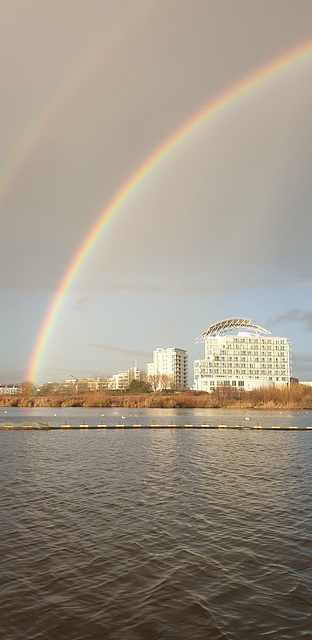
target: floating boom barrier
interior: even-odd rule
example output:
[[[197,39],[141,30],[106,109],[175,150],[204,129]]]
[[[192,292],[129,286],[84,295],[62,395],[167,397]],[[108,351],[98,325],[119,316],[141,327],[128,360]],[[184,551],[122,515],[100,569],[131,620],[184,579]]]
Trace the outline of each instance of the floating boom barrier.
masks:
[[[65,430],[102,430],[147,429],[196,429],[219,430],[231,430],[235,429],[247,431],[259,430],[268,431],[276,430],[283,431],[305,431],[312,430],[312,426],[301,427],[293,426],[284,427],[275,425],[273,426],[262,426],[258,424],[253,426],[241,425],[233,425],[231,426],[223,424],[215,425],[204,424],[196,425],[187,424],[183,425],[168,424],[164,425],[155,424],[145,425],[136,424],[130,425],[121,424],[111,425],[103,425],[103,424],[92,426],[84,424],[76,426],[72,426],[68,424],[64,424],[59,426],[43,425],[5,425],[0,424],[0,430]]]

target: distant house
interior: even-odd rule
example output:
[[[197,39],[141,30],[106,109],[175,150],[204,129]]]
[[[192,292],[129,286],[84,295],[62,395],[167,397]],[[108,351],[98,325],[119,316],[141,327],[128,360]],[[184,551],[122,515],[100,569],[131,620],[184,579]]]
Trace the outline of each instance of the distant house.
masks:
[[[143,372],[135,367],[124,371],[120,371],[108,378],[101,377],[95,378],[76,378],[71,380],[69,379],[64,381],[64,385],[69,388],[74,388],[77,393],[83,393],[89,390],[90,391],[117,390],[126,390],[130,385],[133,380],[142,381],[143,379]]]
[[[22,389],[21,385],[13,383],[12,384],[0,385],[0,395],[9,395],[18,394],[22,393]]]

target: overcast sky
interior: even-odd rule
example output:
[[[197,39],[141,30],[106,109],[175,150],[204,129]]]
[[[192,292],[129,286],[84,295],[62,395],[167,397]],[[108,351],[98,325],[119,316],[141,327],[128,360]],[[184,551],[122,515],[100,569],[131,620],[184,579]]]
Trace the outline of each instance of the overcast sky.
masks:
[[[69,262],[107,202],[152,151],[200,108],[247,75],[284,53],[312,38],[312,0],[35,0],[2,2],[0,28],[1,108],[0,112],[1,308],[0,382],[24,380],[47,306]],[[105,229],[69,291],[58,320],[53,329],[37,382],[112,373],[135,364],[144,369],[156,347],[178,347],[188,350],[190,383],[193,379],[193,359],[203,357],[203,345],[194,345],[196,337],[213,323],[231,317],[245,317],[292,342],[294,376],[312,381],[312,177],[312,54],[254,88],[201,125],[156,166],[131,195]]]

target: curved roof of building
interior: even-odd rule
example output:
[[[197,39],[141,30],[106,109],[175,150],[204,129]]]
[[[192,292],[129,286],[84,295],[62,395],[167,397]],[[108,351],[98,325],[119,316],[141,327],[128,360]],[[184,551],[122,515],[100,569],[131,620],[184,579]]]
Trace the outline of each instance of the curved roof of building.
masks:
[[[237,329],[243,329],[255,333],[270,334],[270,331],[252,323],[250,319],[236,318],[232,318],[230,319],[224,320],[212,325],[197,338],[195,343],[202,342],[209,336],[219,336],[228,333]]]

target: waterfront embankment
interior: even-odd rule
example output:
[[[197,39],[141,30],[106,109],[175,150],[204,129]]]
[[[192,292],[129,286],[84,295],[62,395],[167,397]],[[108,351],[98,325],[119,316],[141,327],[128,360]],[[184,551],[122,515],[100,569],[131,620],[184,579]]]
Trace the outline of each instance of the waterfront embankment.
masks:
[[[33,394],[35,395],[24,394],[0,397],[0,406],[5,407],[70,407],[103,408],[162,408],[167,409],[190,408],[217,408],[279,410],[312,410],[312,386],[297,384],[284,389],[274,388],[263,388],[247,392],[227,387],[221,387],[211,394],[190,391],[182,392],[125,393],[111,392],[92,392],[81,394],[62,394],[58,393],[46,395]]]

